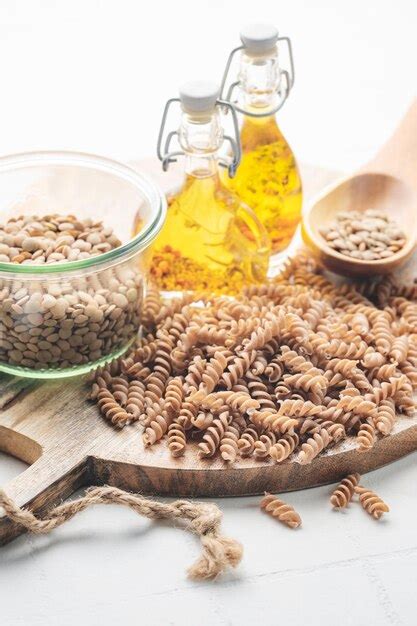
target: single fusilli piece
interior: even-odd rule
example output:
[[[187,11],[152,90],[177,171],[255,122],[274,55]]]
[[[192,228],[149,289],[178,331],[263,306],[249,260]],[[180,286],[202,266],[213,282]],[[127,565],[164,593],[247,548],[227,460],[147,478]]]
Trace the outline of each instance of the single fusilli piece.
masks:
[[[326,378],[323,376],[317,368],[311,367],[311,369],[305,373],[301,373],[285,376],[284,383],[292,389],[298,390],[300,389],[308,393],[314,394],[321,398],[323,397],[328,385]]]
[[[242,457],[249,456],[253,453],[255,448],[255,444],[258,440],[259,436],[258,432],[255,428],[251,427],[247,427],[242,433],[237,443],[238,444],[238,448]]]
[[[171,420],[175,418],[179,413],[181,409],[184,397],[184,386],[183,381],[181,377],[177,376],[168,381],[165,391],[164,405],[164,409]]]
[[[246,376],[247,384],[249,392],[252,397],[259,402],[261,409],[270,409],[275,410],[276,406],[269,391],[268,386],[262,381],[261,377],[248,372]]]
[[[129,382],[127,398],[126,405],[126,412],[132,415],[132,419],[138,420],[143,413],[145,405],[145,384],[141,381],[137,380],[133,380]]]
[[[274,495],[266,493],[259,506],[266,512],[291,528],[296,528],[300,526],[302,522],[300,516],[292,507],[276,497]]]
[[[366,418],[369,417],[375,417],[377,414],[377,406],[374,401],[364,399],[361,395],[357,395],[353,396],[345,394],[347,395],[342,395],[338,402],[337,407],[346,411],[351,411],[357,414]]]
[[[127,379],[122,376],[118,376],[113,378],[112,379],[112,384],[111,389],[115,400],[118,402],[120,406],[125,407],[127,403],[129,388],[129,383]]]
[[[203,457],[210,457],[214,455],[218,449],[221,441],[225,434],[232,420],[232,416],[228,410],[221,413],[213,422],[211,426],[208,427],[204,434],[203,439],[198,445],[200,454]]]
[[[388,313],[375,309],[370,313],[369,318],[372,324],[371,333],[373,334],[376,347],[379,352],[385,356],[389,354],[394,340],[391,329],[391,319]]]
[[[225,391],[215,392],[204,397],[201,404],[208,409],[216,411],[228,407],[235,411],[238,411],[242,413],[251,412],[259,408],[260,405],[258,401],[250,397],[248,393],[245,392]]]
[[[247,351],[262,349],[272,338],[280,338],[285,327],[284,313],[281,311],[276,315],[272,316],[272,319],[266,320],[264,324],[253,331],[250,337],[250,340],[246,342],[245,347]]]
[[[359,499],[362,506],[367,513],[376,519],[380,519],[384,513],[389,512],[389,508],[387,504],[374,492],[360,485],[355,488],[355,492],[359,495]]]
[[[193,426],[199,430],[206,430],[210,426],[211,426],[215,418],[214,414],[206,411],[201,411],[196,414],[196,416],[191,416],[190,421],[190,425]]]
[[[275,433],[284,434],[293,434],[295,426],[297,425],[297,420],[289,416],[280,414],[276,411],[271,411],[267,409],[265,410],[252,412],[249,419],[259,428],[263,430],[270,430]]]
[[[330,420],[326,420],[320,424],[320,429],[326,429],[332,441],[337,442],[346,436],[346,433],[344,425],[340,423],[334,422]]]
[[[255,442],[254,449],[254,454],[255,458],[259,459],[263,459],[269,457],[271,447],[276,443],[276,435],[272,432],[267,432],[260,435],[259,440]]]
[[[176,422],[170,425],[168,429],[168,447],[173,457],[178,457],[183,455],[185,450],[186,445],[186,441],[185,428]]]
[[[278,382],[281,378],[284,372],[284,367],[279,358],[280,357],[274,357],[267,365],[264,371],[265,375],[269,381],[269,382],[274,383]]]
[[[186,386],[190,393],[196,392],[199,388],[202,382],[202,378],[207,364],[207,361],[199,355],[197,355],[190,364],[187,373],[184,378]]]
[[[409,338],[405,335],[393,339],[395,340],[392,343],[389,355],[390,359],[395,363],[400,364],[406,361],[408,353],[409,347]]]
[[[283,461],[287,458],[292,454],[299,443],[299,437],[297,433],[292,434],[287,434],[280,438],[275,444],[270,447],[269,452],[270,457],[276,462],[279,463]]]
[[[149,421],[142,438],[145,446],[153,445],[153,444],[161,439],[167,432],[171,421],[166,412],[162,410],[162,402],[158,403],[155,403],[155,413]]]
[[[176,422],[178,423],[186,430],[190,429],[193,425],[193,421],[197,416],[199,412],[199,407],[195,404],[186,400],[182,403]]]
[[[152,287],[148,289],[145,299],[143,303],[142,316],[142,323],[146,329],[151,329],[154,327],[156,318],[160,311],[162,305],[160,294],[158,289]]]
[[[223,373],[227,366],[228,360],[223,352],[217,350],[206,366],[202,373],[202,379],[198,391],[191,395],[191,401],[197,401],[203,398],[214,390],[223,374]]]
[[[284,415],[298,417],[312,417],[319,414],[322,408],[312,402],[299,399],[289,399],[282,402],[278,411],[280,415]]]
[[[115,426],[122,428],[131,421],[132,417],[129,413],[126,412],[115,399],[112,393],[108,389],[104,388],[98,392],[97,398],[99,410],[105,419],[110,421]]]
[[[302,444],[301,451],[299,455],[298,462],[303,465],[311,463],[331,442],[331,437],[326,429],[321,429],[320,431],[312,435],[306,442]]]
[[[358,452],[366,452],[370,450],[374,446],[376,439],[375,432],[375,428],[370,422],[365,422],[360,425],[358,433],[356,439],[358,446]]]
[[[239,450],[238,445],[240,434],[240,430],[237,426],[233,421],[227,428],[221,438],[219,447],[221,456],[226,462],[233,463],[236,459]]]
[[[388,398],[395,398],[400,390],[401,390],[409,384],[405,376],[400,376],[398,377],[391,377],[389,382],[384,381],[380,383],[379,387],[374,386],[372,394],[373,394],[373,399],[378,405],[384,400]]]
[[[353,473],[346,476],[339,484],[332,494],[331,493],[330,501],[332,505],[335,509],[339,509],[346,508],[354,495],[356,486],[359,484],[360,476],[358,473]]]
[[[393,398],[389,398],[381,401],[378,406],[377,413],[373,421],[377,430],[384,435],[388,435],[391,431],[393,427],[396,418],[395,405]]]
[[[227,371],[222,374],[221,379],[225,385],[227,389],[231,389],[235,385],[237,381],[245,375],[247,371],[254,361],[256,357],[256,350],[250,350],[243,352],[240,356],[235,358],[229,365]]]

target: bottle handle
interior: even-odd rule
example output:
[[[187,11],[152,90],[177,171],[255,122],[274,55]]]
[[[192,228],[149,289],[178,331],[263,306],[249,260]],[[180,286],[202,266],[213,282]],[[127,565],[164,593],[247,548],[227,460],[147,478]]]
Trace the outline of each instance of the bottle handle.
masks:
[[[244,109],[238,105],[237,101],[233,101],[233,94],[235,90],[239,85],[240,81],[235,81],[230,84],[225,95],[227,79],[235,55],[246,47],[242,45],[232,50],[227,60],[220,87],[220,98],[232,104],[237,112],[252,117],[268,117],[276,114],[284,105],[291,91],[295,81],[295,68],[291,41],[289,37],[285,36],[277,38],[277,45],[281,42],[286,42],[287,50],[289,61],[289,71],[286,69],[281,70],[281,80],[277,90],[279,99],[276,105],[265,113],[257,113],[250,111]],[[282,76],[284,79],[284,83],[282,86]]]
[[[164,140],[166,122],[171,105],[175,103],[181,103],[180,98],[171,98],[166,102],[161,121],[157,142],[157,155],[162,164],[163,171],[167,171],[170,164],[176,162],[179,156],[184,156],[185,152],[181,150],[170,151],[170,146],[173,139],[179,135],[178,131],[170,131]],[[230,112],[232,117],[234,137],[228,135],[224,135],[224,139],[230,143],[233,155],[231,161],[220,158],[219,163],[222,167],[226,167],[228,170],[229,177],[233,178],[240,163],[241,157],[241,148],[238,119],[235,107],[229,102],[217,98],[216,103],[223,111]]]
[[[239,84],[239,81],[237,81],[230,86],[225,97],[224,93],[225,89],[229,71],[233,60],[236,53],[244,49],[243,44],[231,51],[227,60],[226,65],[224,70],[220,87],[220,98],[230,101],[229,95],[233,90],[235,86]]]
[[[221,106],[226,112],[230,111],[232,117],[234,134],[234,138],[228,135],[224,135],[224,139],[230,142],[233,155],[231,162],[226,161],[222,159],[219,160],[219,164],[228,169],[228,173],[230,178],[234,177],[241,160],[242,155],[238,120],[236,110],[234,106],[230,102],[218,99],[217,104]]]
[[[157,142],[157,157],[162,163],[162,167],[163,171],[167,171],[170,164],[176,162],[178,156],[185,154],[181,151],[177,151],[169,152],[170,143],[174,136],[178,136],[178,131],[172,131],[166,136],[164,148],[161,147],[164,141],[164,135],[166,122],[170,108],[173,103],[180,102],[180,98],[171,98],[166,102],[163,113],[159,130]]]

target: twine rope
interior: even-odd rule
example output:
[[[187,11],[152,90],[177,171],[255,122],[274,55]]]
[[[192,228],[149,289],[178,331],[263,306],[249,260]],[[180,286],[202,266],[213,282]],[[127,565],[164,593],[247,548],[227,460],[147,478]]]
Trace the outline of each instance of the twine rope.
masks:
[[[105,486],[89,488],[83,497],[60,505],[52,509],[43,517],[37,517],[31,511],[19,507],[5,492],[0,490],[0,504],[9,519],[33,533],[46,534],[73,518],[77,514],[95,504],[116,504],[128,507],[140,515],[152,519],[179,520],[185,522],[186,528],[199,537],[202,544],[202,554],[188,570],[188,576],[196,580],[213,579],[229,567],[236,567],[242,558],[243,550],[240,543],[221,534],[221,525],[222,513],[214,503],[191,502],[186,500],[178,500],[172,503],[162,503],[113,487]]]

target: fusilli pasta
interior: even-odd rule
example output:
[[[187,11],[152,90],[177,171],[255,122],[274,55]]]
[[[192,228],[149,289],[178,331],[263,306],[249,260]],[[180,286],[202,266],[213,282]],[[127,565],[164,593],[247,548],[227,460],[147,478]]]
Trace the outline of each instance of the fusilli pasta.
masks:
[[[234,298],[185,293],[181,298],[163,301],[157,291],[149,289],[143,308],[144,334],[128,355],[99,368],[91,377],[91,399],[110,423],[119,427],[136,422],[144,429],[143,440],[147,447],[166,437],[172,455],[181,456],[188,445],[196,445],[201,456],[209,458],[217,454],[230,465],[238,458],[249,456],[282,464],[288,457],[303,464],[309,463],[325,449],[346,437],[353,436],[359,450],[369,450],[376,441],[392,432],[399,414],[410,416],[416,411],[413,393],[417,388],[417,290],[415,286],[399,286],[392,276],[361,283],[336,285],[325,277],[317,261],[303,250],[286,263],[282,273],[267,284],[250,286]]]
[[[367,513],[376,519],[380,519],[380,518],[384,513],[389,512],[389,508],[387,504],[374,492],[360,485],[355,487],[355,492],[359,495],[359,499],[362,506]]]
[[[260,507],[266,512],[291,528],[297,528],[302,524],[301,518],[294,508],[284,502],[271,494],[266,494],[260,503]]]
[[[351,500],[355,492],[355,489],[359,482],[361,476],[357,473],[353,473],[346,476],[339,484],[332,494],[331,493],[330,501],[332,505],[335,509],[339,509],[346,508]]]

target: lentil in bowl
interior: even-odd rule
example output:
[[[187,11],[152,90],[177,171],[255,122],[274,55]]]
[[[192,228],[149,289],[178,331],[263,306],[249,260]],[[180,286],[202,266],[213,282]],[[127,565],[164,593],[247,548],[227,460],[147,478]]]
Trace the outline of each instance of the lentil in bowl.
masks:
[[[165,197],[154,184],[131,168],[107,159],[86,154],[66,152],[39,152],[0,158],[0,197],[3,209],[0,230],[0,371],[35,378],[56,378],[82,374],[122,354],[136,338],[140,324],[141,308],[145,290],[150,245],[162,226],[166,211]],[[132,239],[132,224],[139,211],[143,222],[142,230]]]

